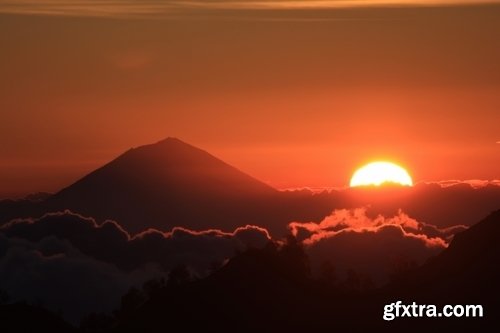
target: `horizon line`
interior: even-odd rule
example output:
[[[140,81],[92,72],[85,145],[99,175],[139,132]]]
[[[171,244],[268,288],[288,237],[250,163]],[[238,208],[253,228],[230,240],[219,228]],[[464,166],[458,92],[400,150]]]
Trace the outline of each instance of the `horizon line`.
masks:
[[[500,186],[500,179],[492,179],[488,180],[484,179],[466,179],[462,180],[454,179],[450,179],[446,180],[435,181],[431,180],[425,180],[416,182],[411,186],[404,186],[410,188],[423,184],[425,185],[436,184],[442,187],[448,187],[461,184],[466,184],[476,189],[485,187],[489,185]],[[315,193],[346,190],[352,187],[348,185],[338,186],[287,186],[277,187],[267,182],[263,182],[279,191],[285,192],[286,191],[296,191],[307,190]],[[5,200],[22,200],[32,195],[36,195],[40,194],[45,195],[53,195],[60,190],[38,190],[40,191],[23,192],[10,192],[0,193],[0,201]]]

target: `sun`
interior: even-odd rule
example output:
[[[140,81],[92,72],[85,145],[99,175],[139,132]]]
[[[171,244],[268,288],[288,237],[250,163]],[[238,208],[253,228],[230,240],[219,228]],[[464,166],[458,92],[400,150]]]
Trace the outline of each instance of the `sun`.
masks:
[[[411,177],[405,169],[393,163],[382,161],[376,161],[368,164],[358,169],[353,175],[350,181],[350,187],[365,186],[380,186],[381,184],[388,183],[397,184],[405,186],[412,186],[413,182]]]

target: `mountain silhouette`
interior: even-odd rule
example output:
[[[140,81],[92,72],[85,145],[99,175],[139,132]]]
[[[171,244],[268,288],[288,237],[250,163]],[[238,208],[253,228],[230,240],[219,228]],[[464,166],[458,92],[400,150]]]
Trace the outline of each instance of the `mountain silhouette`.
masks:
[[[252,224],[264,227],[274,235],[283,235],[287,233],[287,223],[293,221],[319,221],[332,211],[334,200],[330,194],[314,195],[307,191],[287,192],[279,191],[202,150],[175,138],[168,138],[154,144],[146,145],[129,150],[105,165],[51,196],[46,195],[33,197],[22,200],[0,200],[0,225],[16,218],[39,217],[46,213],[67,210],[102,221],[106,219],[115,220],[129,232],[134,234],[150,228],[168,231],[177,226],[198,230],[215,228],[230,232],[246,224]]]
[[[387,216],[397,215],[400,209],[415,219],[441,227],[448,227],[459,224],[468,224],[481,218],[485,212],[498,208],[500,186],[492,185],[476,188],[466,183],[443,187],[438,184],[418,184],[413,187],[392,187],[371,189],[355,188],[316,193],[307,190],[279,191],[233,167],[204,151],[174,138],[168,138],[157,143],[131,149],[107,164],[53,195],[43,194],[32,195],[23,200],[0,200],[0,225],[16,218],[40,217],[44,214],[68,209],[101,222],[106,219],[115,220],[128,231],[135,234],[149,228],[168,231],[177,226],[198,230],[214,228],[231,231],[248,223],[264,227],[274,236],[284,236],[287,232],[287,224],[292,221],[319,222],[335,209],[367,207],[371,217],[380,214]]]
[[[41,307],[25,304],[27,303],[0,304],[0,328],[2,332],[11,333],[38,332],[42,331],[44,332],[63,333],[78,332],[76,329],[66,322],[59,316]]]
[[[131,149],[109,163],[91,173],[48,199],[47,205],[55,209],[69,209],[82,214],[102,219],[115,219],[130,232],[138,232],[150,227],[167,230],[175,226],[182,226],[196,229],[217,227],[227,230],[231,230],[246,223],[258,222],[260,216],[258,212],[265,208],[278,194],[277,190],[257,180],[204,151],[174,138],[168,138],[157,143]]]
[[[149,293],[148,300],[139,302],[118,319],[117,332],[161,332],[166,322],[175,327],[181,326],[188,330],[202,323],[205,330],[225,332],[274,332],[278,331],[301,332],[305,331],[324,332],[339,330],[354,332],[371,330],[388,332],[457,331],[485,331],[498,325],[499,266],[500,243],[498,239],[500,228],[500,210],[455,237],[449,248],[420,267],[409,270],[386,287],[376,290],[344,289],[348,278],[343,284],[328,283],[309,277],[307,260],[300,246],[290,242],[280,249],[272,244],[261,250],[253,249],[239,254],[209,277],[191,282],[186,278],[179,284],[159,288]],[[397,318],[393,321],[383,321],[382,316],[384,306],[400,300],[405,304],[434,304],[440,309],[446,304],[456,305],[479,304],[484,307],[485,318]],[[124,300],[135,295],[130,293]]]
[[[398,291],[410,290],[419,294],[421,298],[432,299],[437,298],[441,301],[454,302],[458,304],[475,301],[491,304],[498,304],[497,297],[500,291],[500,265],[499,261],[500,255],[500,210],[492,213],[487,217],[466,230],[455,235],[449,247],[437,256],[428,260],[428,262],[419,269],[408,273],[395,287]]]
[[[455,235],[449,247],[435,257],[431,258],[421,267],[408,271],[378,293],[379,303],[387,304],[400,300],[407,304],[414,301],[418,304],[434,304],[440,307],[447,305],[481,305],[484,310],[484,317],[480,318],[433,318],[413,320],[413,330],[422,331],[429,327],[440,331],[454,329],[461,331],[469,331],[476,330],[485,331],[490,327],[498,326],[500,307],[497,300],[500,293],[500,264],[498,259],[500,255],[500,209],[466,230]],[[392,323],[395,329],[402,330],[407,327],[407,320],[399,320]]]

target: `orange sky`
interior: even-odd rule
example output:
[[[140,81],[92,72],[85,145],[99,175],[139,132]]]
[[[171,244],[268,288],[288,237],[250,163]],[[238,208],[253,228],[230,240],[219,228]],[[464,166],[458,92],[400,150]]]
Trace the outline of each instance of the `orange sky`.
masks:
[[[500,160],[500,61],[500,6],[392,7],[367,8],[275,9],[183,9],[182,15],[129,17],[54,11],[45,15],[33,15],[13,10],[0,1],[0,89],[0,197],[41,190],[54,191],[108,161],[129,148],[173,136],[204,149],[258,178],[278,187],[347,185],[355,168],[373,159],[385,158],[406,165],[415,181],[453,179],[498,179]]]

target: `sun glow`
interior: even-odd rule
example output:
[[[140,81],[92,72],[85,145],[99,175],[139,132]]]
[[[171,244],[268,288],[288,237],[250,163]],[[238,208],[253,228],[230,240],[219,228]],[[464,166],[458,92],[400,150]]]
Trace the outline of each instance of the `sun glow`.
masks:
[[[370,163],[358,169],[353,175],[350,181],[350,187],[365,186],[379,186],[385,183],[397,184],[407,186],[412,186],[413,182],[408,172],[403,168],[393,163],[379,161]]]

